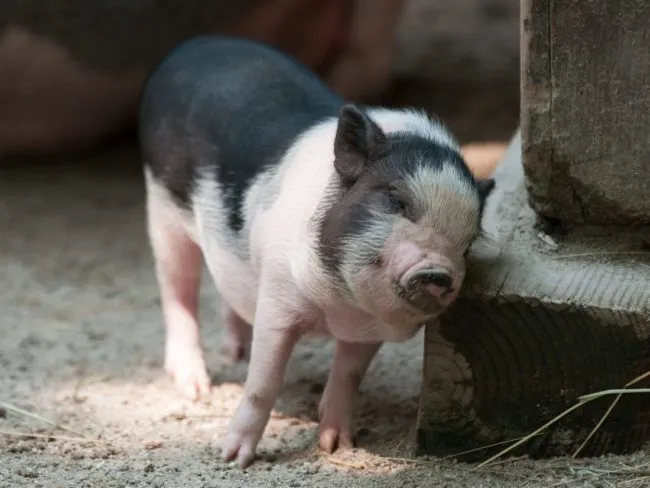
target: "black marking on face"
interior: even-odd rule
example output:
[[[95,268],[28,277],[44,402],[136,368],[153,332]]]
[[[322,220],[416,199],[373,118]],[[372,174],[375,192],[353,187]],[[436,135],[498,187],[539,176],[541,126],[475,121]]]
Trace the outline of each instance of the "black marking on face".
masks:
[[[476,189],[482,210],[484,201],[494,186],[493,180],[476,181],[459,152],[453,148],[414,134],[403,132],[386,134],[366,116],[361,116],[355,111],[347,111],[343,109],[341,113],[335,146],[335,165],[338,182],[334,181],[332,186],[339,188],[333,204],[322,218],[320,225],[320,256],[327,269],[338,277],[342,258],[342,243],[348,238],[363,233],[376,218],[374,213],[399,214],[415,222],[421,217],[418,209],[403,180],[424,166],[434,171],[442,171],[445,166],[451,165],[457,170],[458,178],[465,180]],[[353,134],[344,139],[337,136],[346,133]],[[379,263],[381,259],[377,257],[372,261]],[[347,144],[341,145],[343,139]]]
[[[295,59],[270,47],[242,39],[204,36],[184,42],[170,54],[149,77],[143,92],[140,111],[140,133],[144,159],[149,161],[153,174],[165,184],[180,204],[188,207],[199,175],[208,175],[218,183],[227,213],[229,227],[234,231],[240,231],[244,224],[243,205],[246,193],[256,178],[264,172],[281,164],[287,151],[305,130],[336,114],[342,102],[322,81]]]

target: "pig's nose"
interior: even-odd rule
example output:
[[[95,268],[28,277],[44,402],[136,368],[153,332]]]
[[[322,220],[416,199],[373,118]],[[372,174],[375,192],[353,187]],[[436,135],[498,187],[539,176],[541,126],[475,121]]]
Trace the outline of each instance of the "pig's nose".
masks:
[[[431,294],[440,296],[452,291],[453,279],[449,271],[443,268],[427,268],[417,272],[409,279],[409,287],[427,289]]]

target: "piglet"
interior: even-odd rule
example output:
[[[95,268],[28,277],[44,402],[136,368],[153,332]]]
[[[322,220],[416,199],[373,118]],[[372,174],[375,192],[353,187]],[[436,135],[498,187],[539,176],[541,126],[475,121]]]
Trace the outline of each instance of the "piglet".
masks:
[[[139,132],[144,165],[148,226],[166,328],[165,368],[181,391],[193,399],[210,391],[199,330],[196,304],[203,259],[219,291],[226,330],[225,352],[235,361],[250,355],[244,394],[230,424],[223,448],[223,458],[244,468],[254,461],[256,449],[283,384],[286,367],[296,343],[304,334],[328,334],[336,340],[334,359],[320,405],[320,447],[328,452],[353,444],[353,409],[360,382],[383,341],[407,341],[425,322],[441,313],[455,300],[464,278],[464,255],[479,234],[483,203],[493,187],[493,180],[475,180],[461,156],[457,143],[441,123],[418,111],[365,107],[345,102],[296,60],[265,45],[241,39],[206,36],[194,38],[178,46],[150,73],[140,103]]]

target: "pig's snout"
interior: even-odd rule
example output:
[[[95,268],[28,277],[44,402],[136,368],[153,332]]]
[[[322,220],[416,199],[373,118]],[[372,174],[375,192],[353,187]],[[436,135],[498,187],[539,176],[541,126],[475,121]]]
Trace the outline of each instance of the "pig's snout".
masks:
[[[418,245],[404,240],[396,246],[387,264],[388,271],[393,281],[394,290],[401,299],[412,307],[426,314],[431,315],[439,313],[453,302],[457,294],[461,277],[453,263],[450,259],[443,255],[433,252],[428,253]]]
[[[396,284],[397,292],[401,299],[422,312],[428,314],[435,314],[439,313],[453,301],[456,294],[454,279],[450,270],[443,267],[437,266],[428,266],[406,274],[400,282]]]
[[[453,291],[453,279],[451,273],[446,269],[438,267],[433,267],[420,270],[414,273],[407,279],[406,288],[409,290],[418,290],[424,294],[430,294],[437,298],[441,298]]]

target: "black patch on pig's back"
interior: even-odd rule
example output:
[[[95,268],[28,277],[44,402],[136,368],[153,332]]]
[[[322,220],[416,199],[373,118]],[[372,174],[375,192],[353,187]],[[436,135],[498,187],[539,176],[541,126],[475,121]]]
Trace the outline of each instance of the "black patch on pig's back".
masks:
[[[317,123],[325,117],[316,116],[312,113],[294,113],[283,122],[272,123],[269,119],[269,126],[260,131],[252,124],[247,126],[248,116],[244,113],[238,123],[237,132],[241,138],[241,142],[233,139],[221,144],[218,150],[214,152],[215,159],[207,159],[205,169],[214,171],[215,177],[223,191],[223,197],[229,212],[228,217],[229,224],[233,230],[239,231],[244,224],[243,207],[245,195],[252,184],[262,173],[273,169],[282,163],[286,153],[305,129]]]
[[[319,78],[294,59],[269,47],[251,41],[208,36],[193,39],[182,44],[162,62],[147,81],[142,98],[140,114],[140,130],[144,159],[148,161],[154,175],[165,184],[180,203],[187,206],[196,188],[197,176],[207,175],[219,185],[227,209],[229,226],[236,232],[244,225],[243,204],[246,192],[260,174],[281,164],[287,151],[305,130],[330,117],[335,117],[342,101],[329,90]]]
[[[141,149],[144,163],[150,170],[152,175],[157,182],[163,185],[170,194],[173,201],[180,207],[186,210],[190,210],[191,206],[190,200],[196,186],[196,169],[192,152],[186,145],[181,130],[165,129],[159,128],[161,132],[171,131],[168,137],[155,137],[149,134],[141,134]],[[145,144],[148,138],[157,140],[154,144]]]

